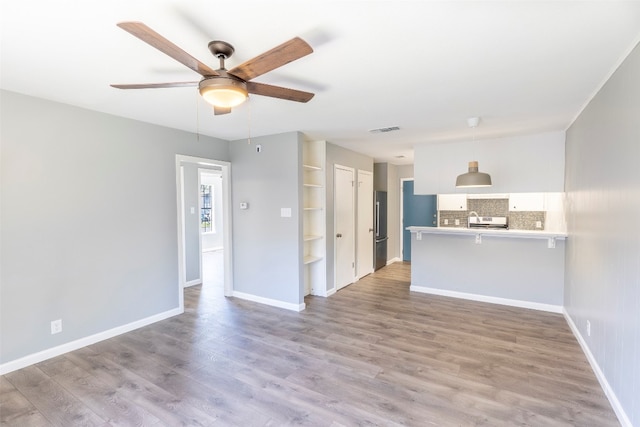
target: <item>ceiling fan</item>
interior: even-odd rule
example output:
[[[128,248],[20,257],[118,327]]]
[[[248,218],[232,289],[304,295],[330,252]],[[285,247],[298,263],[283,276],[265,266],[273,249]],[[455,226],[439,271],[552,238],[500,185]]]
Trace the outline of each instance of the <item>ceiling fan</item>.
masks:
[[[241,104],[248,98],[248,93],[299,102],[307,102],[313,98],[313,93],[250,81],[259,76],[307,55],[313,52],[312,47],[298,36],[272,49],[229,70],[225,68],[224,63],[234,52],[233,46],[223,41],[211,41],[208,45],[210,52],[219,60],[220,68],[215,70],[195,58],[141,22],[123,22],[116,25],[181,63],[201,75],[202,79],[197,81],[138,84],[111,84],[113,88],[126,89],[165,88],[198,86],[200,94],[208,103],[212,104],[216,115],[231,113],[232,108]]]

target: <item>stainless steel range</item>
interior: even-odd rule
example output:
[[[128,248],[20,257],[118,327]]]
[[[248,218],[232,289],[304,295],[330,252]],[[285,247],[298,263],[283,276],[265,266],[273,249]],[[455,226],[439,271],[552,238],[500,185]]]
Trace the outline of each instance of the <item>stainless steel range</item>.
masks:
[[[474,228],[497,229],[508,229],[508,217],[500,217],[492,216],[494,217],[479,216],[472,211],[468,219],[468,228]]]

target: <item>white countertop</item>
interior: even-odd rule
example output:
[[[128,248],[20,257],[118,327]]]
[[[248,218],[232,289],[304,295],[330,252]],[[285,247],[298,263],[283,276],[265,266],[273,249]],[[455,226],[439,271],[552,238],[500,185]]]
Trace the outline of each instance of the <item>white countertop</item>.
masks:
[[[412,233],[427,234],[471,235],[475,236],[479,235],[484,236],[511,238],[555,239],[567,239],[567,233],[563,232],[524,230],[496,229],[474,228],[442,227],[411,226],[406,228]]]

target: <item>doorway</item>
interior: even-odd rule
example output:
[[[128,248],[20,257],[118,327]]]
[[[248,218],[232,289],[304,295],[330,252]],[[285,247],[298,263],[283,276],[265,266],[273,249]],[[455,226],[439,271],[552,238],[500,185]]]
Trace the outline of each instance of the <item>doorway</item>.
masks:
[[[402,218],[401,222],[402,226],[401,234],[402,238],[402,260],[406,262],[411,262],[411,233],[405,228],[411,226],[426,226],[433,227],[437,226],[437,204],[436,195],[414,195],[414,179],[403,179],[401,188],[402,194]]]
[[[184,310],[184,287],[191,284],[202,283],[203,273],[203,247],[202,236],[200,232],[203,222],[207,223],[206,204],[202,200],[200,170],[207,170],[211,174],[216,174],[219,178],[219,216],[220,245],[223,249],[219,261],[222,271],[220,279],[222,285],[221,288],[225,296],[233,296],[232,255],[230,171],[230,163],[218,160],[180,155],[176,155],[176,179],[178,240],[179,304],[180,308]]]
[[[222,291],[224,287],[224,240],[222,184],[222,173],[220,169],[198,168],[199,210],[200,264],[200,274],[203,290]]]
[[[355,278],[355,223],[354,200],[354,169],[342,166],[335,165],[334,172],[334,213],[335,235],[335,275],[336,291],[354,282]]]

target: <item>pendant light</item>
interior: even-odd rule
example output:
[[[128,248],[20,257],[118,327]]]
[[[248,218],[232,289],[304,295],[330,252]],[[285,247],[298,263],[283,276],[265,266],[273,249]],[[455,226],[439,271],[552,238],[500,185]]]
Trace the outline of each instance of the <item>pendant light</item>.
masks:
[[[492,183],[490,175],[485,173],[479,172],[478,161],[470,161],[468,164],[468,172],[458,176],[456,180],[456,188],[466,188],[489,187],[493,184]],[[474,129],[473,134],[473,142],[475,142],[475,129],[478,125],[479,121],[479,117],[473,117],[468,119],[468,126]]]

